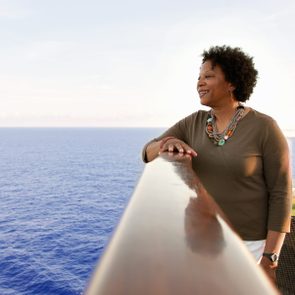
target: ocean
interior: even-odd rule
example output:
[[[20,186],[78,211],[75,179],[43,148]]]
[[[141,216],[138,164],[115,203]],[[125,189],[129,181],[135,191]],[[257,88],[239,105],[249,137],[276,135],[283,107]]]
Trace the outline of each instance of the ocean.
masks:
[[[35,295],[42,294],[67,295],[82,294],[104,248],[107,243],[125,208],[144,167],[141,158],[141,148],[146,141],[160,134],[163,129],[151,128],[0,128],[0,199],[1,203],[0,220],[0,295]],[[290,148],[295,152],[295,138],[289,139]],[[294,172],[294,156],[292,164]]]

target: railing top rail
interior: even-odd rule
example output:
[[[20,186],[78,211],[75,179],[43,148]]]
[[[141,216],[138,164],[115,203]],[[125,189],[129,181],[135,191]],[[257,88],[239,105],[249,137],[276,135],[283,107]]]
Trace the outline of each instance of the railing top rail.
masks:
[[[86,291],[87,295],[97,294],[102,295],[133,295],[214,294],[278,294],[277,290],[273,287],[262,271],[257,266],[241,241],[228,224],[224,215],[206,191],[191,168],[191,161],[189,156],[169,156],[165,154],[147,165],[124,214],[96,270]]]

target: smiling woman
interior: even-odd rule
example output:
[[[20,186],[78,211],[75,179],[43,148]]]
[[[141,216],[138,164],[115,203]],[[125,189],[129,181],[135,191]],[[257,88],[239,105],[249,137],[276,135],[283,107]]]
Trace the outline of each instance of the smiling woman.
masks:
[[[270,253],[279,255],[286,232],[290,231],[291,189],[290,161],[287,141],[277,124],[272,118],[249,107],[245,107],[242,103],[249,99],[255,86],[258,73],[254,66],[253,58],[244,53],[240,48],[233,48],[226,46],[215,46],[204,52],[197,87],[201,103],[212,108],[208,111],[200,110],[181,120],[157,138],[147,143],[143,150],[143,158],[146,162],[151,161],[161,152],[175,152],[192,156],[192,165],[209,193],[216,201],[222,209],[240,236],[246,243],[249,249],[271,278],[275,280],[275,270],[279,262],[268,259]]]

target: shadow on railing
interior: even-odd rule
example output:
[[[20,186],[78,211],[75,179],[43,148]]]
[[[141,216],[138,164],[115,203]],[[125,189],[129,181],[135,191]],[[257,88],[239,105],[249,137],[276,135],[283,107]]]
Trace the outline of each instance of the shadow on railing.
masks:
[[[227,294],[279,294],[248,252],[244,245],[228,224],[224,215],[206,191],[191,168],[191,161],[189,156],[169,156],[165,154],[147,165],[120,223],[104,253],[85,293],[89,295],[148,295]]]

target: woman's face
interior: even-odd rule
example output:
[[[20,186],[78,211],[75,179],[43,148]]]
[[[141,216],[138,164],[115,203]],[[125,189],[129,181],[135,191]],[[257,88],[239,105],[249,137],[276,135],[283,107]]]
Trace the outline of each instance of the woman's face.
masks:
[[[200,98],[201,104],[212,107],[216,107],[223,106],[229,103],[233,98],[231,93],[234,89],[231,83],[226,81],[224,74],[220,66],[216,65],[212,69],[212,64],[210,60],[204,62],[201,67],[197,85],[197,89]]]

